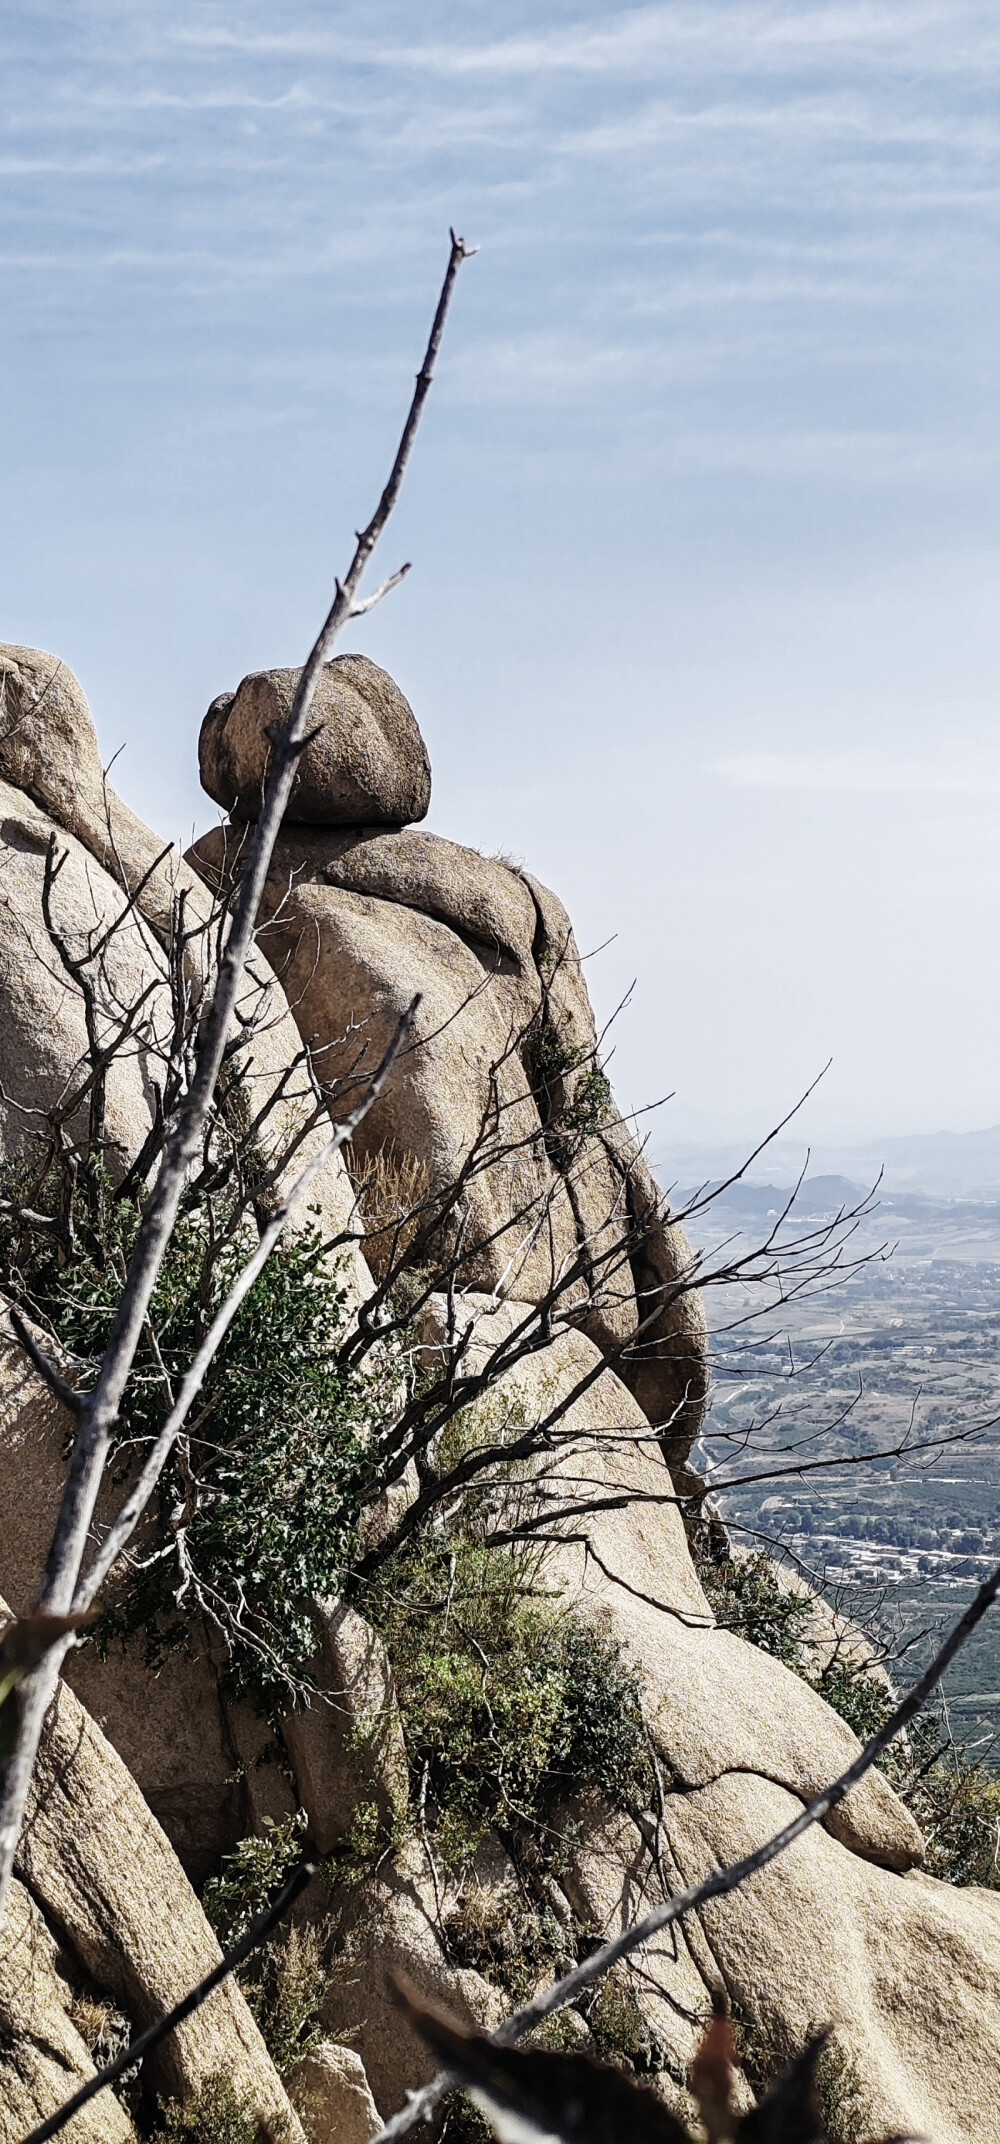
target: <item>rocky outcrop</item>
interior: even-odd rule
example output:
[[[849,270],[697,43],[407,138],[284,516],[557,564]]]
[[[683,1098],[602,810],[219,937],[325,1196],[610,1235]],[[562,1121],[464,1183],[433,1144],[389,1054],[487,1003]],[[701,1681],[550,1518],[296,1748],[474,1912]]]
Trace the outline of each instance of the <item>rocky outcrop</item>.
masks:
[[[290,2097],[303,2119],[312,2144],[366,2144],[383,2127],[361,2059],[354,2050],[331,2040],[321,2040],[304,2060],[298,2064],[288,2081]]]
[[[477,1972],[449,1961],[441,1931],[441,1908],[447,1904],[423,1846],[414,1838],[393,1861],[384,1861],[374,1875],[344,1889],[335,1901],[336,1945],[330,1989],[323,2006],[322,2023],[331,2035],[356,2047],[375,2101],[385,2116],[396,2110],[406,2089],[428,2081],[435,2068],[434,2062],[393,2001],[384,1975],[390,1962],[423,1994],[462,2019],[492,2027],[499,2024],[507,2008],[502,1993]]]
[[[283,983],[320,1076],[343,1108],[378,1062],[400,1017],[419,990],[414,1045],[398,1062],[353,1142],[358,1161],[420,1159],[432,1193],[445,1201],[470,1153],[478,1158],[462,1194],[462,1280],[467,1286],[530,1302],[561,1284],[561,1298],[636,1391],[681,1465],[698,1430],[706,1385],[705,1329],[690,1251],[680,1228],[673,1226],[626,1124],[617,1116],[598,1062],[596,1027],[569,918],[554,896],[523,872],[431,834],[366,826],[344,829],[332,819],[328,827],[286,825],[276,847],[261,909],[262,943]],[[211,885],[228,886],[239,869],[245,829],[213,829],[188,854]],[[455,1246],[458,1222],[442,1227],[442,1256]]]
[[[61,1683],[46,1723],[17,1855],[14,1903],[0,1933],[0,2010],[9,2016],[11,2078],[33,2094],[37,2115],[51,2111],[93,2069],[70,2019],[73,1987],[54,1971],[59,1945],[80,1977],[116,2002],[139,2031],[163,2015],[219,1961],[220,1948],[175,1855],[127,1768],[71,1690]],[[149,2056],[150,2074],[159,2090],[182,2097],[195,2093],[206,2078],[222,2070],[263,2114],[294,2119],[257,2027],[237,1986],[227,1980]],[[131,2130],[117,2103],[102,2095],[89,2137],[115,2139]]]
[[[212,1969],[222,1953],[170,1845],[121,1760],[70,1690],[62,1685],[54,1702],[38,1762],[17,1859],[17,1872],[94,1982],[115,1997],[140,2030],[155,2020]],[[228,1980],[149,2057],[155,2079],[164,2090],[182,2097],[197,2090],[206,2077],[222,2070],[265,2109],[282,2110],[285,2099],[258,2030],[234,1981]]]
[[[622,1647],[638,1678],[659,1774],[659,1807],[626,1815],[583,1797],[558,1818],[564,1851],[549,1899],[563,1926],[601,1935],[768,1837],[857,1754],[857,1738],[802,1679],[716,1624],[693,1567],[677,1502],[705,1388],[705,1342],[692,1257],[601,1081],[593,1016],[569,920],[554,895],[520,870],[406,825],[427,810],[430,771],[409,708],[384,674],[353,656],[326,669],[315,738],[274,858],[261,919],[278,977],[259,963],[273,1017],[245,1043],[258,1090],[294,1128],[322,1084],[334,1109],[373,1061],[418,987],[421,1027],[357,1138],[355,1165],[407,1165],[441,1200],[478,1139],[484,1164],[467,1182],[462,1296],[428,1305],[420,1341],[432,1353],[456,1314],[470,1324],[467,1369],[572,1265],[576,1274],[546,1348],[513,1369],[497,1400],[509,1422],[567,1406],[546,1465],[546,1489],[570,1514],[550,1563],[567,1606]],[[0,2027],[10,2071],[10,2142],[88,2070],[89,2052],[72,2024],[65,1959],[142,2024],[219,1955],[165,1832],[200,1876],[239,1833],[305,1806],[318,1845],[339,1847],[360,1804],[375,1803],[383,1837],[400,1836],[406,1760],[388,1663],[377,1637],[350,1607],[316,1604],[321,1700],[284,1720],[281,1743],[250,1709],[225,1702],[210,1649],[168,1663],[155,1681],[135,1657],[101,1663],[84,1649],[67,1670],[109,1737],[65,1687],[54,1710],[22,1850],[10,1928],[32,1953],[31,1985],[17,1980],[21,1950],[0,1948]],[[650,1947],[629,1971],[627,1995],[655,2052],[662,2093],[683,2112],[686,2073],[713,1993],[725,1992],[750,2036],[790,2053],[818,2022],[832,2020],[844,2094],[854,2095],[862,2132],[922,2130],[937,2144],[989,2144],[1000,2072],[1000,1896],[950,1888],[922,1875],[920,1832],[880,1772],[871,1772],[832,1816],[760,1875]],[[261,673],[210,709],[201,744],[207,785],[234,816],[191,853],[159,864],[156,840],[103,785],[87,703],[64,667],[30,650],[2,650],[0,887],[5,1066],[47,1108],[80,1060],[80,1020],[52,962],[40,904],[46,844],[58,830],[64,927],[78,942],[127,910],[115,993],[149,985],[146,1025],[108,1105],[122,1155],[134,1153],[150,1120],[149,1055],[161,1013],[159,957],[179,890],[192,916],[210,914],[211,887],[229,887],[266,772],[269,729],[289,705],[296,672]],[[336,1917],[323,2043],[296,2076],[294,2097],[322,2135],[364,2141],[430,2065],[384,1990],[388,1962],[461,2016],[492,2026],[508,2000],[452,1946],[454,1886],[413,1836],[315,1907]],[[61,1475],[65,1424],[59,1409],[0,1335],[0,1512],[0,1571],[20,1605],[29,1605]],[[186,2094],[220,2068],[274,2111],[285,2103],[242,1998],[228,1986],[163,2051],[163,2088]],[[125,2144],[128,2117],[103,2097],[79,2144]],[[339,1164],[323,1189],[323,1218],[340,1227],[354,1195]],[[502,1868],[481,1881],[508,1886],[514,1914],[518,1879]],[[4,1135],[14,1147],[25,1126],[8,1110]]]
[[[799,2048],[819,2020],[832,2022],[846,2066],[856,2135],[923,2135],[937,2144],[985,2144],[995,2134],[1000,2038],[996,1993],[1000,1980],[1000,1895],[982,1890],[957,1889],[915,1871],[903,1877],[865,1863],[816,1826],[783,1855],[728,1898],[708,1905],[699,1917],[705,1943],[722,1986],[776,2047]],[[668,1798],[665,1826],[679,1886],[737,1858],[792,1819],[800,1804],[794,1796],[761,1775],[729,1774],[694,1794]]]
[[[809,1686],[776,1659],[717,1626],[689,1557],[670,1474],[635,1400],[609,1368],[588,1383],[602,1358],[584,1334],[567,1330],[543,1352],[520,1364],[497,1388],[525,1423],[549,1415],[561,1401],[571,1402],[559,1425],[563,1443],[558,1462],[546,1461],[547,1492],[557,1484],[568,1508],[597,1503],[585,1529],[553,1559],[571,1601],[624,1645],[644,1685],[644,1710],[668,1778],[686,1790],[706,1785],[724,1773],[764,1776],[807,1802],[852,1762],[861,1746],[851,1730]],[[910,1869],[923,1859],[923,1844],[917,1826],[881,1773],[872,1770],[826,1821],[855,1854],[895,1869]],[[466,1361],[474,1367],[493,1348],[514,1319],[512,1308],[483,1302]]]
[[[294,822],[329,824],[368,822],[395,825],[424,818],[430,802],[431,775],[427,753],[409,705],[391,677],[366,657],[346,654],[324,665],[311,708],[312,735],[299,759],[287,817]],[[222,694],[211,705],[202,727],[199,745],[200,776],[207,792],[239,821],[258,818],[274,733],[287,721],[300,673],[286,668],[246,676],[235,694]]]
[[[64,970],[46,928],[42,908],[48,845],[57,828],[23,792],[0,780],[0,985],[3,1013],[0,1023],[0,1082],[5,1100],[0,1106],[0,1151],[24,1149],[40,1125],[36,1112],[72,1102],[88,1046],[82,997]],[[108,1071],[107,1130],[112,1168],[138,1152],[154,1118],[149,1072],[158,1044],[169,1034],[169,997],[154,965],[141,920],[126,911],[125,895],[74,836],[60,831],[59,850],[65,859],[52,893],[52,918],[71,958],[81,955],[87,941],[111,932],[104,953],[105,1035],[110,1035],[114,1003],[124,1007],[144,1000],[132,1047],[118,1054]],[[86,1102],[81,1098],[67,1120],[70,1132],[79,1132],[86,1121]]]
[[[341,1601],[317,1601],[313,1609],[320,1643],[312,1670],[320,1696],[283,1718],[282,1732],[318,1851],[325,1855],[347,1838],[360,1804],[372,1805],[386,1836],[392,1835],[406,1811],[408,1792],[407,1760],[390,1667],[381,1639],[364,1619]]]
[[[211,903],[200,877],[122,803],[104,777],[91,712],[80,685],[63,663],[44,652],[0,644],[0,1040],[0,1152],[24,1146],[36,1124],[25,1108],[49,1109],[65,1093],[81,1063],[83,1029],[79,996],[63,973],[41,911],[45,853],[52,835],[67,858],[53,892],[52,915],[74,957],[104,939],[109,921],[128,915],[103,948],[97,977],[103,1028],[143,999],[133,1052],[125,1052],[112,1071],[108,1126],[121,1154],[134,1158],[152,1115],[152,1080],[162,1075],[152,1041],[170,1030],[163,954],[182,902],[188,984],[196,994],[204,985],[214,952]],[[258,1144],[263,1203],[273,1199],[322,1147],[323,1133],[304,1124],[315,1108],[316,1088],[280,985],[259,957],[248,974],[235,1041],[243,1096],[263,1120]],[[338,1154],[314,1185],[313,1200],[331,1237],[346,1227],[353,1207],[352,1189]],[[297,1140],[294,1161],[284,1169],[277,1160]]]
[[[123,804],[103,775],[93,721],[82,689],[64,663],[40,651],[0,645],[0,1159],[36,1150],[46,1113],[82,1090],[87,1040],[81,994],[66,973],[43,915],[46,855],[53,839],[59,864],[49,914],[71,960],[101,946],[94,973],[102,1035],[110,1033],[131,1006],[141,1007],[127,1044],[109,1068],[106,1116],[109,1167],[117,1175],[136,1157],[153,1121],[156,1084],[162,1083],[161,1047],[174,1021],[164,955],[179,907],[190,933],[187,979],[195,994],[203,987],[212,951],[212,903],[201,878]],[[204,1641],[191,1658],[172,1656],[153,1681],[138,1650],[102,1662],[91,1649],[73,1654],[66,1672],[133,1772],[193,1877],[204,1878],[251,1822],[296,1806],[281,1767],[244,1761],[257,1724],[221,1699],[216,1666]],[[325,1143],[324,1131],[309,1122],[317,1106],[317,1086],[280,986],[260,954],[253,962],[233,1039],[240,1076],[230,1091],[238,1128],[249,1111],[262,1119],[253,1143],[259,1206],[265,1210]],[[20,1611],[34,1601],[63,1483],[67,1417],[29,1368],[4,1319],[0,1324],[0,1514],[0,1584]],[[325,1235],[336,1239],[351,1223],[355,1196],[339,1154],[315,1182],[309,1204]],[[362,1260],[354,1258],[346,1276],[357,1293],[371,1287]],[[85,1128],[85,1097],[68,1119],[71,1133]]]

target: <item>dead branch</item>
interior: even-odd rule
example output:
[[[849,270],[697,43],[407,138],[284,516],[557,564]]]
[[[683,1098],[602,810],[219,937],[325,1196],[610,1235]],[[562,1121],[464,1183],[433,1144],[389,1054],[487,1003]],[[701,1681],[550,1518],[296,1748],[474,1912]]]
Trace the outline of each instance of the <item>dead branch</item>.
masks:
[[[230,925],[214,985],[198,1026],[190,1084],[167,1134],[157,1178],[144,1209],[125,1285],[96,1382],[82,1405],[68,1476],[43,1577],[39,1607],[47,1613],[68,1611],[76,1591],[113,1430],[146,1319],[155,1283],[179,1210],[182,1193],[208,1119],[250,952],[272,852],[290,798],[300,757],[308,740],[308,717],[321,669],[349,615],[366,567],[395,504],[430,387],[456,277],[468,250],[452,231],[449,259],[424,357],[389,478],[371,520],[358,536],[353,558],[302,671],[286,725],[273,740],[272,762],[261,810],[233,906]],[[0,1809],[0,1915],[5,1904],[37,1750],[58,1674],[59,1658],[52,1653],[25,1685],[19,1741],[5,1771]]]

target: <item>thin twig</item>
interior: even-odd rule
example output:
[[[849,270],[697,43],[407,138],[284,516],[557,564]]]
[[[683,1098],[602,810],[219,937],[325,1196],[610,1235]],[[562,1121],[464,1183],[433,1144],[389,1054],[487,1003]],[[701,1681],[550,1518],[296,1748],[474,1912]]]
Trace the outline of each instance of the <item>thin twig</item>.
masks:
[[[402,567],[384,581],[369,597],[353,604],[348,617],[353,620],[370,612],[382,601],[384,597],[399,585],[411,569],[411,562],[406,562]]]

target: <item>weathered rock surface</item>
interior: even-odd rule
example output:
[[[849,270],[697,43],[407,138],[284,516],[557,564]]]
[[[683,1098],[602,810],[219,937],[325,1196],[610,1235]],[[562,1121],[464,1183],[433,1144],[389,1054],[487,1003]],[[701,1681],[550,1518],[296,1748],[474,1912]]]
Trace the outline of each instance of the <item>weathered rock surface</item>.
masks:
[[[727,1993],[698,1921],[689,1920],[651,1940],[617,1971],[636,2009],[647,2023],[650,2042],[647,2059],[659,2073],[660,2092],[680,2120],[691,2126],[696,2111],[686,2088],[690,2067],[700,2043],[713,1996]],[[559,1881],[581,1927],[608,1942],[661,1901],[662,1891],[650,1858],[649,1844],[631,1818],[591,1797],[573,1802],[566,1810],[568,1860]],[[681,1888],[663,1833],[657,1842],[664,1873],[675,1888]],[[740,2076],[736,2100],[742,2108],[753,2104],[751,2089]]]
[[[316,1846],[324,1856],[348,1836],[360,1802],[373,1803],[387,1832],[406,1808],[409,1782],[406,1754],[390,1667],[381,1639],[366,1621],[341,1601],[316,1602],[314,1612],[321,1642],[311,1671],[320,1693],[310,1705],[285,1716],[281,1726]]]
[[[366,2144],[382,2127],[362,2061],[353,2049],[325,2039],[297,2066],[288,2079],[289,2096],[303,2118],[313,2144]]]
[[[331,825],[347,823],[405,824],[425,817],[430,799],[431,775],[426,751],[410,707],[391,677],[363,655],[342,655],[323,666],[309,718],[316,731],[300,757],[287,817],[293,821]],[[301,672],[287,669],[252,674],[243,679],[235,694],[223,694],[213,702],[203,722],[199,744],[200,777],[207,793],[241,821],[259,817],[274,731],[286,722]]]
[[[818,2022],[834,2023],[837,2043],[853,2068],[853,2115],[858,2135],[914,2134],[938,2144],[986,2144],[996,2133],[997,2082],[1000,2077],[1000,1895],[977,1889],[957,1889],[916,1872],[904,1877],[866,1864],[817,1826],[731,1896],[705,1906],[700,1917],[704,1937],[725,1987],[777,2051],[798,2049]],[[745,1853],[790,1821],[799,1805],[786,1790],[760,1777],[731,1773],[696,1793],[667,1796],[665,1830],[682,1885],[687,1885]]]
[[[679,1462],[697,1432],[706,1386],[704,1323],[684,1234],[665,1220],[656,1191],[625,1125],[596,1107],[592,1129],[562,1137],[596,1062],[597,1036],[570,919],[552,894],[512,867],[424,832],[286,826],[277,845],[262,905],[262,942],[283,983],[321,1079],[340,1082],[346,1100],[379,1061],[396,1023],[419,989],[415,1045],[400,1059],[354,1140],[357,1159],[416,1157],[428,1169],[431,1192],[444,1198],[472,1150],[478,1165],[464,1188],[463,1282],[522,1300],[537,1300],[559,1274],[576,1273],[564,1296],[629,1384],[638,1381]],[[239,865],[242,831],[215,828],[188,853],[211,885],[227,885]],[[635,1354],[628,1346],[641,1315],[645,1326]]]
[[[197,1882],[214,1872],[219,1856],[268,1815],[280,1820],[298,1805],[279,1764],[255,1762],[262,1752],[262,1723],[248,1705],[229,1705],[220,1696],[218,1675],[208,1645],[195,1637],[191,1654],[169,1653],[154,1677],[144,1664],[141,1644],[101,1659],[93,1647],[77,1648],[68,1655],[63,1674],[126,1764],[189,1876]],[[11,1332],[7,1313],[0,1308],[0,1588],[18,1613],[26,1613],[35,1602],[65,1478],[66,1437],[71,1426],[66,1412],[32,1369]],[[100,1518],[108,1520],[120,1501],[121,1491],[106,1487],[99,1506]]]
[[[36,1769],[16,1866],[21,1878],[97,1985],[113,1994],[141,2029],[158,2018],[212,1968],[222,1953],[170,1845],[122,1761],[70,1690],[61,1685],[50,1713]],[[221,2069],[265,2111],[290,2113],[285,2096],[244,1998],[229,1979],[148,2058],[160,2089],[184,2097]]]
[[[13,1882],[8,1900],[0,1949],[0,2144],[18,2144],[42,2120],[57,2111],[95,2072],[87,2046],[68,2015],[69,1989],[58,1970],[58,1946],[35,1901],[18,1881]],[[64,2133],[70,2144],[132,2144],[134,2130],[124,2107],[111,2091],[104,2091],[67,2125]]]
[[[293,808],[310,824],[285,826],[262,910],[320,1080],[355,1077],[359,1021],[373,1061],[416,987],[426,994],[420,1049],[401,1060],[358,1141],[359,1156],[419,1164],[440,1196],[490,1111],[518,1156],[492,1157],[470,1188],[468,1293],[456,1309],[478,1321],[470,1361],[575,1257],[580,1267],[569,1324],[543,1353],[513,1371],[503,1398],[531,1420],[568,1394],[570,1436],[548,1472],[567,1509],[559,1566],[567,1600],[625,1647],[638,1673],[663,1779],[663,1819],[655,1839],[630,1819],[582,1804],[569,1840],[564,1892],[587,1927],[610,1933],[665,1884],[672,1892],[766,1839],[857,1754],[855,1736],[797,1676],[715,1624],[691,1563],[675,1498],[704,1394],[705,1344],[690,1255],[622,1125],[598,1109],[572,1141],[562,1135],[594,1063],[594,1020],[568,918],[555,897],[521,871],[399,824],[425,811],[430,778],[411,714],[384,674],[352,657],[327,673],[324,727]],[[1000,2069],[1000,1898],[922,1878],[920,1833],[881,1775],[872,1772],[833,1816],[759,1876],[653,1947],[632,1982],[677,2097],[713,1990],[724,1990],[777,2062],[831,2018],[863,2133],[923,2130],[937,2144],[992,2144]],[[73,2082],[89,2061],[60,2005],[55,1937],[142,2024],[218,1956],[206,1922],[136,1785],[67,1688],[55,1709],[22,1853],[19,1904],[38,1954],[38,2011],[17,2007],[0,1951],[0,2014],[28,2127],[59,2063]],[[47,1100],[81,1045],[50,974],[29,974],[26,939],[38,953],[41,858],[53,824],[60,828],[73,929],[112,913],[151,865],[133,925],[135,976],[152,975],[179,885],[195,914],[208,913],[206,890],[176,857],[156,867],[156,840],[104,787],[88,708],[71,674],[34,650],[2,650],[0,875],[10,886],[1,976],[10,1058]],[[284,1735],[298,1778],[265,1763],[267,1728],[220,1698],[211,1659],[176,1664],[154,1683],[131,1662],[88,1663],[71,1668],[156,1805],[194,1860],[304,1800],[320,1842],[342,1839],[363,1793],[356,1732],[374,1717],[385,1729],[378,1778],[387,1824],[404,1798],[403,1753],[385,1659],[347,1615],[329,1612],[321,1670],[336,1703],[295,1715]],[[492,2025],[507,2005],[481,1975],[451,1965],[439,1930],[448,1887],[414,1839],[375,1875],[336,1894],[337,1948],[323,2024],[335,2041],[319,2064],[331,2138],[369,2137],[377,2103],[390,2113],[431,2067],[384,1992],[386,1962],[461,2015]],[[62,1419],[20,1361],[0,1346],[0,1506],[24,1524],[0,1526],[0,1575],[27,1606],[61,1476]],[[266,727],[289,701],[296,673],[266,673],[211,710],[202,738],[204,766],[237,820],[256,811],[267,753]],[[161,2070],[165,2089],[186,2092],[219,2067],[280,2110],[281,2091],[241,1998],[223,1989],[172,2045]],[[276,1017],[247,1057],[262,1097],[288,1076],[299,1042],[286,1000],[261,962]],[[144,1066],[114,1104],[127,1152],[149,1120]],[[193,854],[198,873],[227,879],[240,827],[207,836]],[[126,2118],[105,2100],[78,2144],[125,2144]],[[617,1275],[601,1265],[625,1218],[637,1237]],[[551,1226],[546,1248],[526,1243],[517,1217],[545,1211]],[[341,1170],[323,1213],[342,1226],[352,1195]],[[314,1075],[303,1067],[303,1088],[282,1098],[300,1123]],[[427,1346],[443,1331],[441,1304],[427,1317]],[[629,1506],[592,1512],[581,1523],[582,1498]],[[44,1043],[29,1065],[33,1021],[44,1024]]]
[[[495,2027],[507,2008],[499,1991],[474,1970],[452,1966],[447,1960],[438,1931],[438,1908],[433,1875],[421,1844],[413,1839],[393,1862],[383,1864],[376,1875],[346,1889],[333,1901],[337,1918],[337,1944],[331,1983],[321,2014],[324,2030],[357,2048],[375,2101],[385,2117],[396,2111],[407,2090],[427,2081],[434,2071],[434,2061],[391,2000],[384,1976],[390,1962],[423,1994],[466,2022]]]
[[[19,790],[0,780],[0,1082],[7,1101],[0,1106],[0,1149],[22,1150],[39,1122],[31,1113],[71,1100],[86,1053],[87,1039],[82,995],[65,972],[47,933],[42,907],[47,847],[55,825]],[[101,1041],[109,1039],[122,1008],[147,997],[133,1043],[112,1061],[108,1076],[107,1133],[121,1174],[125,1158],[137,1153],[151,1124],[153,1112],[149,1068],[156,1042],[170,1032],[168,995],[158,980],[141,919],[124,915],[125,899],[120,889],[73,836],[62,833],[58,845],[66,859],[52,890],[51,915],[71,959],[79,958],[117,922],[103,952],[104,1010]],[[87,1109],[80,1102],[70,1117],[70,1130],[84,1129]]]
[[[0,1077],[14,1103],[50,1107],[79,1061],[83,1025],[44,928],[40,901],[45,849],[53,830],[68,853],[52,903],[57,920],[66,917],[78,952],[81,933],[120,913],[122,892],[134,903],[134,920],[108,944],[107,1016],[120,1008],[117,990],[139,984],[152,992],[144,1031],[168,1013],[155,946],[166,943],[179,897],[184,896],[186,929],[194,933],[186,959],[193,988],[203,988],[212,950],[211,905],[199,875],[132,813],[104,778],[91,712],[80,684],[64,664],[41,651],[0,645],[0,776],[11,788],[0,791]],[[244,1096],[256,1114],[271,1104],[259,1141],[265,1202],[276,1199],[324,1143],[319,1126],[302,1132],[317,1095],[284,995],[260,954],[252,964],[239,1012],[254,1025],[240,1030],[243,1045],[237,1059]],[[156,1062],[128,1055],[112,1072],[112,1134],[134,1156],[149,1119]],[[332,1237],[348,1224],[354,1199],[340,1154],[333,1157],[313,1187],[312,1202],[320,1208],[320,1224]],[[26,1121],[19,1110],[0,1104],[0,1142],[22,1143]],[[301,1134],[293,1162],[283,1167],[279,1158]],[[359,1261],[356,1285],[368,1285]]]

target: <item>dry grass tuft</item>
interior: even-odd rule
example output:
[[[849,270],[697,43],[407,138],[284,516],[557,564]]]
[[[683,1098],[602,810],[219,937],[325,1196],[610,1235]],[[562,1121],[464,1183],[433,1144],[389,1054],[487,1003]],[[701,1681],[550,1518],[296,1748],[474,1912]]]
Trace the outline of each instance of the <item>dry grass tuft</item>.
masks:
[[[356,1195],[359,1213],[365,1232],[364,1255],[376,1281],[381,1282],[410,1248],[430,1214],[431,1178],[427,1163],[413,1155],[382,1147],[361,1161],[350,1148],[344,1154]]]

